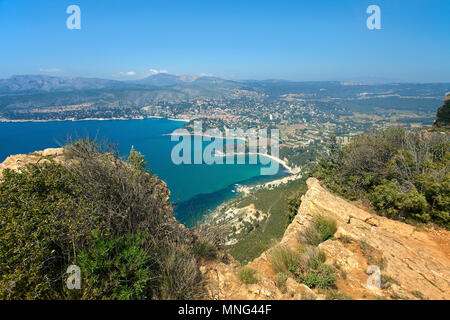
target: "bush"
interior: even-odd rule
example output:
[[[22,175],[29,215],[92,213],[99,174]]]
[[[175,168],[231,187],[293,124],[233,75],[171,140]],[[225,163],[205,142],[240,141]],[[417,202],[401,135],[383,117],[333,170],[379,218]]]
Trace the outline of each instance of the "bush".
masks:
[[[414,186],[407,192],[401,190],[398,184],[395,180],[389,181],[384,180],[381,184],[376,187],[371,195],[372,203],[377,210],[384,213],[390,218],[403,219],[411,217],[425,222],[430,220],[430,215],[426,213],[428,210],[428,204],[424,195],[420,194]]]
[[[401,284],[394,278],[390,276],[383,274],[381,276],[381,288],[384,289],[388,289],[392,284],[399,285]]]
[[[287,220],[286,225],[288,226],[293,220],[297,214],[301,204],[301,197],[306,193],[307,189],[306,185],[302,185],[299,189],[288,196],[286,200],[287,200],[288,207],[287,214]]]
[[[148,172],[147,166],[148,164],[145,158],[141,153],[136,151],[132,145],[127,161],[137,170]]]
[[[413,220],[424,222],[431,221],[450,229],[450,174],[448,170],[450,163],[450,135],[432,132],[420,131],[414,131],[408,132],[402,129],[394,128],[382,132],[363,135],[341,149],[335,146],[330,148],[328,154],[322,157],[313,170],[313,175],[324,183],[327,188],[351,200],[369,199],[374,207],[379,213],[395,219],[401,219],[409,222]]]
[[[280,272],[276,274],[275,281],[277,287],[280,291],[283,294],[287,292],[287,287],[286,285],[287,277],[285,273]]]
[[[195,255],[192,253],[192,249],[183,245],[173,243],[166,248],[162,249],[162,252],[158,256],[156,262],[159,271],[158,274],[159,275],[158,286],[159,291],[156,295],[156,298],[169,300],[196,299],[201,296],[202,285]]]
[[[311,258],[308,263],[308,270],[305,272],[299,275],[299,280],[306,285],[311,288],[317,288],[325,289],[330,287],[334,285],[336,281],[336,276],[333,267],[328,265],[324,264],[324,258],[325,258],[323,254],[320,254],[312,257]]]
[[[239,273],[240,280],[244,283],[247,284],[254,284],[258,282],[256,275],[256,271],[247,267],[246,268],[242,268]]]
[[[18,171],[4,170],[0,186],[0,299],[64,299],[71,298],[94,299],[192,299],[201,295],[201,286],[197,261],[198,255],[210,255],[220,247],[215,248],[216,242],[205,243],[202,239],[195,236],[194,232],[179,225],[174,218],[168,190],[164,183],[155,176],[119,159],[115,150],[86,139],[71,143],[65,149],[66,161],[63,165],[47,161],[27,166]],[[66,290],[64,277],[67,267],[73,264],[80,265],[82,278],[82,290],[76,292]]]
[[[27,165],[20,171],[4,170],[0,187],[0,299],[60,299],[64,297],[63,284],[61,277],[68,265],[74,258],[73,248],[78,249],[83,245],[84,239],[90,235],[89,227],[95,222],[90,217],[91,204],[85,201],[79,196],[80,188],[76,183],[73,176],[62,166],[53,162]]]
[[[271,249],[269,253],[269,259],[275,272],[288,274],[289,273],[295,273],[299,267],[299,256],[291,249],[285,245],[281,244]]]
[[[195,244],[194,248],[194,252],[197,256],[202,257],[208,259],[213,259],[217,257],[217,249],[214,245],[207,241],[199,240]]]
[[[325,217],[317,214],[314,218],[311,224],[306,228],[304,232],[301,236],[303,241],[306,241],[306,243],[311,245],[316,246],[322,242],[332,238],[337,230],[337,224],[336,220],[330,217]]]
[[[78,256],[78,264],[82,273],[82,298],[87,299],[117,299],[121,300],[140,299],[144,299],[152,297],[151,280],[154,276],[149,266],[149,261],[150,255],[143,247],[143,242],[146,236],[143,234],[119,236],[109,239],[97,231],[93,231],[93,244],[87,249],[82,251]]]
[[[207,259],[212,259],[217,258],[221,259],[225,258],[224,241],[226,237],[223,225],[211,223],[206,218],[206,220],[199,222],[196,228],[192,229],[193,231],[195,241],[194,248],[194,253],[199,257]]]

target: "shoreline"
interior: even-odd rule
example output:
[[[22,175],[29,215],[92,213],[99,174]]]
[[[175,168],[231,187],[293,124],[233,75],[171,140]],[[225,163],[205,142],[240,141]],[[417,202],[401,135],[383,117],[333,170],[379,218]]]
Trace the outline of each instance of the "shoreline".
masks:
[[[268,158],[278,163],[283,167],[288,170],[288,171],[292,176],[292,174],[296,174],[298,173],[297,168],[293,168],[288,165],[285,161],[279,158],[269,154],[266,154],[258,152],[247,152],[249,153],[245,153],[245,155],[257,155]],[[216,139],[227,140],[227,137],[221,136],[214,136],[203,134],[199,134],[191,133],[185,134],[173,132],[172,133],[164,134],[165,136],[169,136],[182,137],[189,136],[204,137],[212,139]],[[236,137],[231,138],[234,140],[246,141],[247,139],[246,138]],[[228,156],[222,152],[221,151],[218,155],[219,156],[224,157]],[[231,155],[235,156],[242,155],[242,153],[234,153]]]
[[[128,118],[124,117],[102,118],[91,118],[77,119],[73,118],[59,119],[47,119],[43,120],[35,119],[12,119],[0,118],[0,123],[19,123],[34,122],[38,123],[47,122],[64,122],[69,121],[73,122],[88,121],[101,121],[124,120],[134,120],[157,119],[166,119],[172,121],[184,122],[189,123],[191,120],[184,118],[178,118],[155,116],[148,116],[146,117],[136,117]]]
[[[216,139],[227,140],[227,137],[221,136],[214,136],[205,134],[187,133],[181,133],[174,132],[170,133],[164,134],[166,136],[183,137],[190,136],[203,137],[212,139]],[[233,139],[242,141],[246,141],[246,138],[238,137],[233,137]]]
[[[257,155],[261,157],[265,157],[278,163],[288,172],[288,175],[265,182],[261,183],[244,185],[240,186],[236,191],[236,193],[247,194],[244,190],[250,191],[261,188],[265,188],[270,185],[275,186],[286,182],[283,182],[297,179],[297,175],[296,168],[291,168],[284,160],[269,154],[265,154],[257,152],[252,152],[245,155]],[[184,118],[163,117],[157,116],[150,116],[146,117],[137,117],[127,118],[123,117],[105,118],[94,118],[76,119],[72,118],[60,119],[47,119],[43,120],[29,119],[10,119],[0,118],[0,123],[21,123],[34,122],[38,123],[49,122],[71,122],[94,121],[130,120],[161,119],[165,119],[171,121],[185,122],[187,123],[191,121],[190,119]],[[212,209],[208,216],[212,215],[220,208],[228,204],[231,200],[225,200],[219,204],[216,208],[210,208]],[[226,138],[222,136],[214,136],[201,134],[194,135],[212,139],[220,139],[225,140]],[[172,133],[162,134],[166,136],[183,136],[183,134]],[[233,139],[246,141],[245,138],[236,137]],[[234,153],[233,156],[242,155],[239,153]],[[226,153],[219,156],[225,157]]]
[[[296,170],[299,168],[293,168],[288,165],[285,161],[279,158],[269,154],[259,153],[261,152],[256,152],[238,153],[234,152],[231,156],[248,155],[256,155],[268,158],[280,164],[283,168],[287,169],[290,175],[294,175],[298,173],[300,172]],[[225,157],[228,155],[222,152],[221,151],[218,155],[218,156]]]
[[[266,182],[253,185],[242,185],[236,189],[236,193],[240,193],[244,198],[250,195],[252,191],[263,189],[271,189],[279,186],[302,178],[303,175],[300,169],[300,172],[294,174],[290,174],[284,177],[273,180]],[[219,217],[220,211],[236,199],[231,199],[226,201],[221,202],[211,213],[207,215],[206,219],[215,219]]]

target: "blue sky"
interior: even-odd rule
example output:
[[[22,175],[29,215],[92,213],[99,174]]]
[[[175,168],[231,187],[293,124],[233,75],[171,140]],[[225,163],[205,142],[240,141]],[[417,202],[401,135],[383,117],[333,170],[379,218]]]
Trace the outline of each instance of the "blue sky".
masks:
[[[151,70],[164,70],[174,74],[197,74],[202,73],[236,79],[336,80],[391,82],[403,81],[418,82],[450,82],[450,0],[390,0],[386,1],[340,0],[207,0],[168,0],[164,1],[140,0],[69,0],[0,0],[0,79],[16,74],[43,74],[63,76],[81,76],[123,79],[138,78],[150,74]],[[81,30],[66,29],[66,8],[73,3],[81,7]],[[367,7],[374,4],[381,8],[381,30],[367,30]]]

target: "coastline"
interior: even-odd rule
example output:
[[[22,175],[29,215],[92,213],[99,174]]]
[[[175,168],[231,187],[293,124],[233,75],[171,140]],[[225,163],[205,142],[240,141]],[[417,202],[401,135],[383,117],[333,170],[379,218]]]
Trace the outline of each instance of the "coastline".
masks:
[[[163,134],[166,136],[173,136],[178,137],[193,136],[204,137],[212,139],[217,139],[226,140],[227,138],[223,136],[214,136],[205,134],[187,133],[188,134],[182,133],[173,132],[171,133]],[[246,141],[246,138],[238,137],[233,137],[233,139],[242,141]],[[182,120],[177,120],[180,121]]]
[[[133,117],[129,118],[125,117],[101,118],[91,118],[77,119],[73,118],[59,119],[48,119],[44,120],[34,119],[12,119],[0,118],[0,123],[14,123],[35,122],[61,122],[70,121],[74,122],[87,121],[100,121],[123,120],[133,120],[156,119],[166,119],[172,121],[186,122],[187,124],[191,120],[183,118],[178,118],[155,116],[148,116],[144,117]]]
[[[297,174],[290,174],[290,175],[267,182],[253,185],[242,185],[236,189],[236,192],[242,194],[242,197],[246,197],[250,195],[254,191],[262,189],[271,189],[295,180],[302,179],[303,175],[300,170]],[[214,220],[218,218],[223,208],[227,207],[231,203],[236,199],[232,199],[223,202],[214,209],[206,218]]]
[[[61,119],[48,119],[44,120],[28,119],[8,119],[0,118],[0,123],[25,123],[34,122],[38,123],[53,122],[68,122],[97,121],[120,120],[133,120],[156,119],[166,119],[170,121],[188,122],[191,120],[184,118],[163,117],[155,116],[149,116],[147,117],[137,117],[127,118],[123,117],[107,118],[95,118],[75,119],[71,118]],[[283,160],[277,157],[275,157],[269,154],[257,153],[246,153],[250,155],[253,154],[273,160],[280,164],[288,172],[285,172],[286,176],[281,177],[267,177],[267,179],[274,179],[266,182],[256,182],[241,186],[250,189],[263,187],[269,184],[276,184],[280,181],[285,181],[287,178],[292,179],[294,167],[292,168]],[[203,134],[204,135],[197,135],[213,139],[225,139],[224,137],[218,136],[210,136]],[[231,200],[223,199],[225,201],[221,202],[219,206],[225,205]],[[166,133],[162,135],[176,136],[180,134],[172,133]],[[208,215],[212,214],[217,210],[213,207]],[[245,140],[245,138],[241,138],[241,140]],[[239,190],[235,191],[241,193]],[[239,137],[234,139],[240,139]]]
[[[266,154],[258,152],[237,153],[236,152],[232,154],[229,156],[250,155],[256,155],[268,158],[278,163],[287,170],[292,175],[299,173],[299,168],[293,168],[288,165],[287,162],[279,158],[269,154]],[[223,157],[225,157],[228,155],[222,152],[218,151],[217,150],[216,155]]]
[[[286,161],[272,155],[258,152],[248,152],[244,155],[257,155],[268,158],[275,161],[288,170],[291,175],[297,174],[299,169],[297,168],[293,168],[288,165]],[[180,137],[191,136],[204,137],[212,139],[217,139],[226,140],[228,137],[220,136],[213,136],[204,134],[200,134],[190,133],[186,134],[173,132],[171,133],[163,134],[166,136],[171,136]],[[216,156],[224,157],[228,155],[220,151],[216,151]],[[234,140],[246,141],[246,138],[238,137],[233,137],[233,141]],[[231,154],[234,156],[243,155],[242,153],[236,153]]]

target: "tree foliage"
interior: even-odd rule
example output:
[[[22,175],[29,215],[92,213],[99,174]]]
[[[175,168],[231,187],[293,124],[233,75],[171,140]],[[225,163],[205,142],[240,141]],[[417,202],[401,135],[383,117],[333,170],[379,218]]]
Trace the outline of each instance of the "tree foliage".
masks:
[[[364,198],[369,199],[377,211],[392,218],[405,220],[412,219],[424,222],[432,221],[448,228],[450,224],[450,141],[449,134],[423,131],[416,131],[408,132],[402,129],[394,128],[378,133],[361,136],[348,145],[342,148],[330,148],[328,154],[321,158],[318,164],[313,171],[313,175],[325,183],[329,189],[352,200]]]
[[[161,180],[143,170],[145,161],[136,151],[130,158],[140,160],[133,165],[118,158],[116,150],[86,139],[70,143],[65,149],[65,163],[61,164],[46,160],[40,163],[28,165],[17,171],[5,170],[0,185],[0,299],[193,299],[201,293],[197,261],[200,257],[196,251],[200,237],[195,235],[195,231],[184,228],[174,219],[167,187]],[[69,290],[66,286],[67,275],[66,270],[70,264],[81,267],[81,290]],[[201,236],[203,243],[208,240]]]

